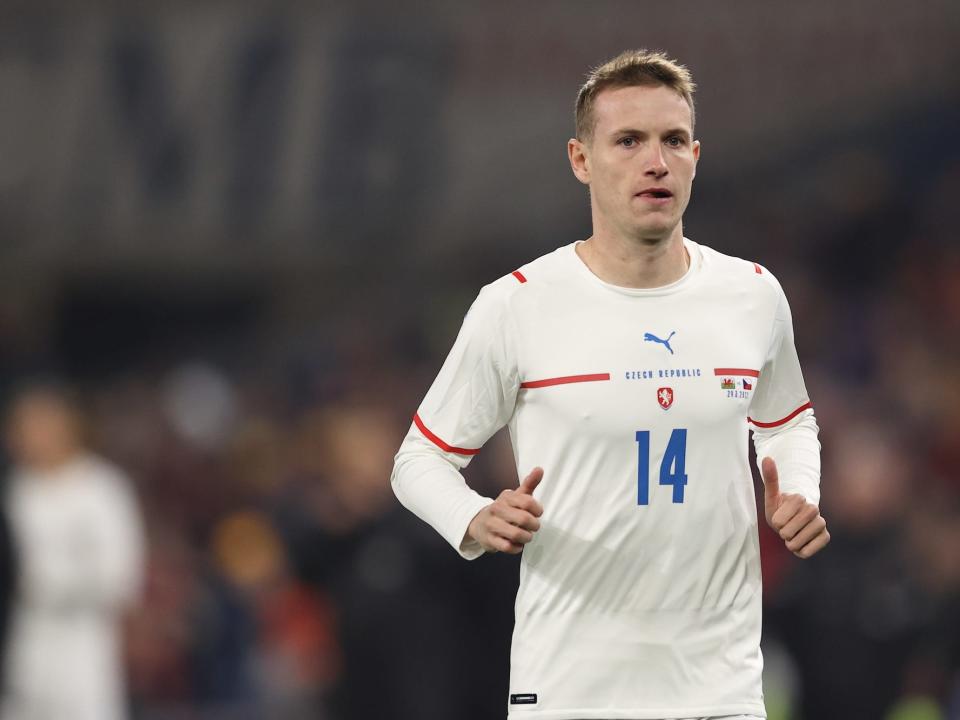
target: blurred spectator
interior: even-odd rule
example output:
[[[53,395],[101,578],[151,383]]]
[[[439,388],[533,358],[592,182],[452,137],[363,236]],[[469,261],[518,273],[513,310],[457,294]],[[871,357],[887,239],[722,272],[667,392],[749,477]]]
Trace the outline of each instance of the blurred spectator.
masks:
[[[456,720],[484,720],[502,715],[507,686],[507,661],[518,566],[514,558],[495,558],[479,567],[467,568],[447,546],[434,542],[431,528],[395,503],[382,471],[390,463],[405,426],[389,410],[373,401],[330,404],[325,410],[304,415],[295,451],[299,473],[317,478],[300,502],[283,508],[293,553],[303,576],[318,587],[327,588],[335,604],[342,670],[328,706],[335,717],[347,720],[374,718],[416,718],[420,720],[448,720],[454,707]],[[505,481],[516,480],[513,468]]]
[[[332,607],[323,592],[314,592],[291,575],[285,549],[270,519],[260,511],[234,512],[216,524],[211,541],[213,583],[212,614],[197,632],[211,640],[198,648],[203,672],[220,687],[211,688],[223,706],[235,702],[232,717],[279,718],[286,720],[321,720],[327,716],[322,711],[322,697],[335,678],[339,660],[333,630]],[[213,630],[217,619],[231,617],[235,626]],[[247,632],[236,633],[237,627]]]
[[[120,630],[123,614],[136,596],[141,578],[143,546],[139,512],[128,481],[120,471],[83,448],[78,410],[65,391],[54,386],[34,386],[22,392],[14,401],[10,413],[7,441],[14,464],[10,479],[9,512],[20,568],[19,590],[15,599],[6,668],[7,695],[3,709],[3,720],[115,720],[126,716]]]
[[[906,454],[891,432],[874,422],[862,422],[833,430],[832,451],[825,452],[824,506],[830,508],[831,552],[805,562],[792,563],[766,610],[770,631],[783,638],[799,670],[800,700],[795,720],[877,720],[886,717],[903,692],[907,661],[931,619],[931,598],[920,585],[916,564],[907,557],[903,522],[905,493],[911,470]]]

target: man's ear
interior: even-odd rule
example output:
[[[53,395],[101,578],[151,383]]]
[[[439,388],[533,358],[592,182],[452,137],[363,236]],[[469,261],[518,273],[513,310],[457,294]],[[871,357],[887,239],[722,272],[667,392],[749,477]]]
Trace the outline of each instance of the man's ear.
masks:
[[[692,149],[694,160],[694,165],[693,174],[692,178],[695,178],[697,165],[699,161],[701,149],[701,144],[699,140],[695,140],[692,145]]]
[[[587,146],[579,140],[575,138],[571,138],[568,142],[568,156],[573,173],[580,182],[586,185],[590,185],[590,172],[588,152]]]

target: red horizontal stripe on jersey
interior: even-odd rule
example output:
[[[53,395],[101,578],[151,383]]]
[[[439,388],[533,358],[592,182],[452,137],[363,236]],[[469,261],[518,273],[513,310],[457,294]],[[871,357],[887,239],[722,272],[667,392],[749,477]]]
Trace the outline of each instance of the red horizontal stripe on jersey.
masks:
[[[468,449],[452,446],[442,440],[427,428],[417,413],[413,418],[414,422],[421,432],[430,440],[444,451],[465,455],[475,455],[480,452],[480,449]]]
[[[521,283],[525,283],[528,281],[527,280],[523,274],[518,270],[512,273],[513,276]]]
[[[758,378],[760,374],[758,370],[739,368],[715,368],[714,372],[715,376],[729,375],[740,376],[746,376]]]
[[[807,409],[812,408],[812,402],[807,402],[782,419],[777,421],[768,423],[760,422],[748,417],[748,421],[754,425],[761,428],[772,428],[784,424],[802,412]]]
[[[762,269],[760,265],[754,261],[755,271],[758,274],[762,274]]]
[[[521,383],[520,388],[537,388],[556,385],[587,382],[606,381],[610,380],[610,373],[602,373],[600,374],[589,374],[559,377],[525,382]]]

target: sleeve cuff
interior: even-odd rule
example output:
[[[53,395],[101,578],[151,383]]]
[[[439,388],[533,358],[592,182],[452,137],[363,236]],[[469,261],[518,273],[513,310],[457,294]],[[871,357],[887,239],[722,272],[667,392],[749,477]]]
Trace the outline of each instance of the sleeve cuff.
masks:
[[[468,560],[474,560],[486,552],[477,541],[472,539],[466,541],[465,537],[470,524],[473,519],[481,510],[490,505],[493,501],[476,493],[471,493],[474,495],[463,503],[454,515],[449,524],[449,534],[446,539],[462,557]]]

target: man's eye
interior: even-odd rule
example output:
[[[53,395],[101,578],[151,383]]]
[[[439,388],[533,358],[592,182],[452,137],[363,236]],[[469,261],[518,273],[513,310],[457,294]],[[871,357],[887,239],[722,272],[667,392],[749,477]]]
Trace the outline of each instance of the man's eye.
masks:
[[[627,147],[633,147],[636,143],[635,138],[631,137],[624,137],[619,142],[622,146]]]
[[[667,143],[672,147],[680,147],[683,143],[683,139],[678,136],[673,136],[667,139]]]

